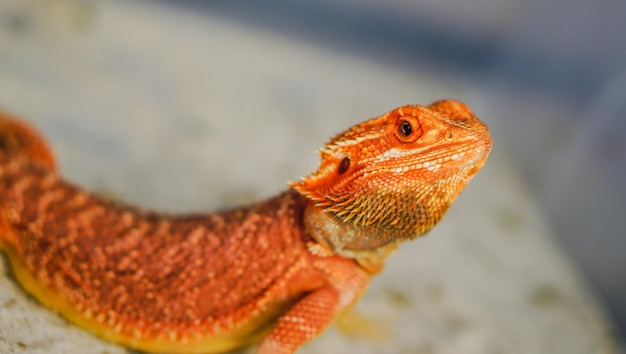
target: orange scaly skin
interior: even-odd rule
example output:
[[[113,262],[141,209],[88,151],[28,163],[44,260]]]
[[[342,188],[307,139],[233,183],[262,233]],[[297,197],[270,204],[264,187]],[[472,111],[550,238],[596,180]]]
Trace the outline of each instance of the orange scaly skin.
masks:
[[[0,243],[20,284],[38,300],[78,325],[108,340],[147,352],[216,353],[236,349],[261,340],[258,353],[292,353],[327,327],[339,311],[350,305],[362,294],[371,276],[381,269],[384,261],[400,241],[417,237],[432,228],[476,172],[484,165],[492,145],[488,130],[463,103],[451,100],[435,102],[429,106],[405,106],[360,124],[331,139],[321,151],[321,168],[276,197],[241,208],[207,215],[172,215],[147,211],[100,198],[62,179],[56,172],[54,158],[36,131],[0,113]]]

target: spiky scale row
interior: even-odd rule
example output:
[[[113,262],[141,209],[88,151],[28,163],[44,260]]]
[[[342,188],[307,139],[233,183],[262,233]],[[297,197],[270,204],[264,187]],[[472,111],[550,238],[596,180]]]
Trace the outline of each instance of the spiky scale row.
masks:
[[[487,128],[460,101],[440,101],[428,106],[404,106],[354,127],[330,140],[321,151],[321,168],[279,196],[243,208],[206,215],[171,215],[146,211],[103,199],[62,180],[56,173],[54,159],[41,138],[26,125],[0,115],[0,243],[20,284],[40,301],[72,321],[106,339],[138,349],[158,352],[217,353],[245,346],[264,337],[259,353],[290,353],[325,329],[339,311],[355,301],[400,241],[417,237],[432,227],[485,161],[492,145]]]

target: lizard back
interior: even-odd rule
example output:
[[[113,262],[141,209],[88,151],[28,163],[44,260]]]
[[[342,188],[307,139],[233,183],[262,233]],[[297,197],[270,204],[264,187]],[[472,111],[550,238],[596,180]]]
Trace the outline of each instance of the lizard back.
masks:
[[[309,285],[285,286],[285,274],[295,273],[297,268],[307,269],[308,254],[301,225],[305,199],[292,190],[271,199],[234,210],[204,215],[174,215],[152,212],[99,197],[61,179],[54,168],[54,160],[44,140],[31,128],[17,121],[0,117],[0,247],[6,250],[15,275],[25,289],[41,302],[81,325],[94,329],[100,336],[125,343],[154,341],[154,348],[167,349],[168,342],[177,343],[183,340],[204,351],[223,351],[248,344],[267,332],[270,325],[304,292],[317,286],[314,274],[310,274]],[[143,349],[152,350],[152,345],[143,345]],[[170,350],[177,350],[181,347],[176,343]],[[199,339],[210,344],[195,343]]]

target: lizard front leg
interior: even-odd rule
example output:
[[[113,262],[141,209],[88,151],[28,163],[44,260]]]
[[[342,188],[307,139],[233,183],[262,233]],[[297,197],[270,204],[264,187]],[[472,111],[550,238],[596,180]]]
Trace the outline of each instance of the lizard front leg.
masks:
[[[258,354],[284,354],[293,353],[302,345],[319,334],[329,326],[338,313],[353,303],[360,297],[367,285],[370,275],[354,261],[336,256],[325,258],[321,258],[315,266],[325,273],[328,281],[325,285],[307,294],[286,312],[279,320],[268,336],[261,342],[258,348]]]
[[[258,354],[285,354],[294,353],[296,349],[309,340],[313,338],[327,327],[335,316],[339,309],[339,295],[336,289],[326,286],[306,296],[301,300],[279,319],[277,323],[268,336],[260,344],[258,350]]]

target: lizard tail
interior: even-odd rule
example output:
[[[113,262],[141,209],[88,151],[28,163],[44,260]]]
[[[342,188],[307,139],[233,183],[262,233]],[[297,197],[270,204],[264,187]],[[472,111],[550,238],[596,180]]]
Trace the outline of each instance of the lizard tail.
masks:
[[[12,155],[17,154],[25,155],[34,162],[45,168],[52,169],[56,169],[56,162],[53,154],[44,138],[33,128],[27,124],[17,119],[13,116],[0,110],[0,154]]]
[[[16,232],[11,227],[8,219],[7,206],[6,202],[10,194],[7,190],[6,180],[2,177],[4,168],[14,157],[26,158],[35,164],[45,169],[52,170],[56,169],[56,164],[54,156],[49,148],[47,143],[41,135],[32,127],[6,112],[0,111],[0,249],[5,249],[7,245],[13,248],[18,248],[20,243]]]

